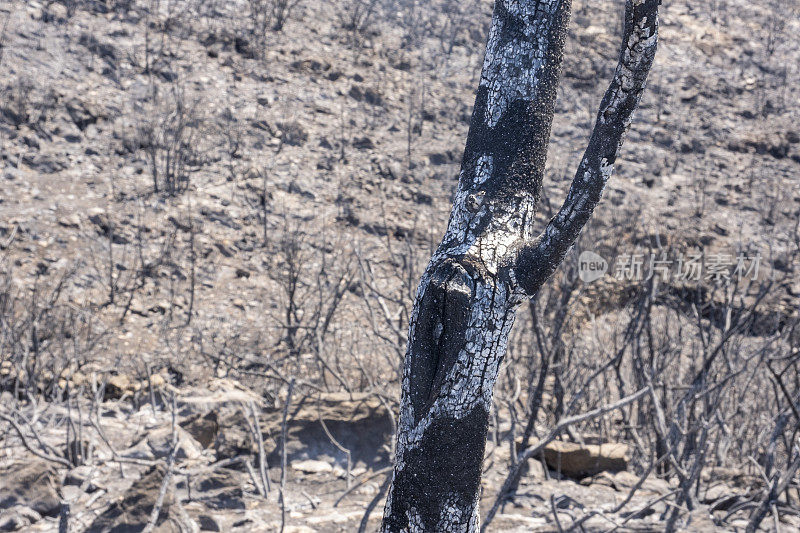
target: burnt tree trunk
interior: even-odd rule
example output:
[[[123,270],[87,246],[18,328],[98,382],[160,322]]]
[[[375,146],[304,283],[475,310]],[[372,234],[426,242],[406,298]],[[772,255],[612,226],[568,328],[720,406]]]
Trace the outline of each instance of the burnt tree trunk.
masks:
[[[658,0],[627,0],[623,41],[616,73],[601,103],[594,131],[563,206],[540,235],[534,235],[532,225],[540,193],[564,46],[571,9],[571,0],[496,0],[482,73],[447,231],[421,279],[414,306],[403,373],[401,407],[394,475],[384,511],[383,532],[416,531],[444,532],[477,531],[481,473],[493,389],[518,305],[536,292],[558,267],[599,201],[640,98],[656,49]]]

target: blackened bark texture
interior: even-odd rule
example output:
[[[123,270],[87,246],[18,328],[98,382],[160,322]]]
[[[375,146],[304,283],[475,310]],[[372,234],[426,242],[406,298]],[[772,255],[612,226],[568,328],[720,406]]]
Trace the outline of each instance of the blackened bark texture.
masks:
[[[409,341],[403,372],[401,407],[394,476],[385,507],[383,532],[446,532],[477,531],[481,471],[493,389],[519,302],[535,294],[563,260],[600,198],[641,95],[656,50],[658,0],[627,0],[625,29],[618,67],[600,108],[593,135],[563,206],[541,235],[533,236],[532,222],[541,187],[571,6],[570,0],[496,0],[483,68],[448,228],[420,281],[409,330]]]

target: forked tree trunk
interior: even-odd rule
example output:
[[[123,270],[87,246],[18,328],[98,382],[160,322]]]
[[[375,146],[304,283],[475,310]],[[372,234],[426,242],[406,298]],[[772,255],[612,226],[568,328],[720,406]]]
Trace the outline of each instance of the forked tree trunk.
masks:
[[[571,0],[496,0],[481,77],[448,228],[419,285],[409,332],[409,341],[403,371],[401,408],[394,474],[385,509],[382,531],[440,532],[477,531],[481,473],[493,389],[519,302],[535,294],[561,263],[597,204],[613,167],[633,113],[638,104],[656,49],[658,0],[627,0],[625,28],[619,62],[613,79],[601,103],[594,131],[564,204],[540,235],[533,235],[532,224],[540,194],[565,38],[571,9]]]

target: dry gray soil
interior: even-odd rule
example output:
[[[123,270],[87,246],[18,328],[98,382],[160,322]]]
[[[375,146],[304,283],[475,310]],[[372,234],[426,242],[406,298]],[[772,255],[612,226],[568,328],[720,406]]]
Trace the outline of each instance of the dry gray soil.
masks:
[[[393,420],[409,302],[423,264],[444,230],[470,114],[492,2],[463,2],[461,18],[448,19],[438,0],[421,4],[416,14],[388,2],[356,32],[345,23],[355,1],[306,1],[295,8],[283,29],[256,38],[247,2],[0,0],[0,339],[0,413],[17,422],[31,449],[71,465],[34,457],[5,418],[0,422],[0,530],[57,531],[62,501],[69,504],[71,531],[142,531],[163,488],[164,496],[155,531],[280,531],[356,531],[369,503],[377,501],[366,530],[376,529],[384,502],[380,497],[391,455]],[[761,278],[776,280],[763,309],[764,322],[796,320],[800,309],[800,108],[797,2],[773,2],[785,11],[739,0],[700,3],[678,0],[663,5],[660,49],[646,95],[631,129],[616,173],[581,246],[609,258],[660,247],[686,253],[763,255]],[[651,474],[623,510],[607,515],[637,483],[642,465],[625,454],[620,467],[602,451],[594,472],[565,473],[572,456],[531,462],[518,492],[493,521],[490,531],[557,531],[597,511],[582,524],[587,531],[658,531],[674,484]],[[616,62],[620,2],[575,2],[539,223],[558,207],[590,132],[595,109]],[[744,531],[750,508],[735,506],[762,483],[757,470],[704,469],[707,488],[681,522],[687,531]],[[485,514],[508,470],[511,415],[500,405],[488,446],[483,504]],[[581,315],[614,324],[625,301],[626,284],[607,278],[587,289]],[[795,500],[763,530],[800,531],[800,502]],[[258,456],[262,456],[270,486],[262,487]],[[282,430],[287,430],[286,469],[282,468]],[[295,389],[283,423],[289,383]]]

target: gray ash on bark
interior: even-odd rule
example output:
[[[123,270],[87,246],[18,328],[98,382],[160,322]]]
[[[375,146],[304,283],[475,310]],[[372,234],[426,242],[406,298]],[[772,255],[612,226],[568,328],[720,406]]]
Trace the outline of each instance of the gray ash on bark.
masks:
[[[394,476],[385,509],[382,531],[477,531],[481,469],[493,389],[519,303],[537,292],[561,262],[598,203],[643,90],[656,49],[658,0],[627,0],[626,23],[617,71],[601,104],[593,135],[563,206],[538,238],[532,234],[533,215],[540,193],[571,6],[570,0],[505,0],[496,2],[479,86],[448,228],[420,283],[409,328],[409,341],[403,373],[401,408]]]

